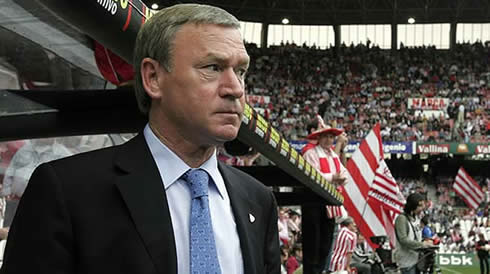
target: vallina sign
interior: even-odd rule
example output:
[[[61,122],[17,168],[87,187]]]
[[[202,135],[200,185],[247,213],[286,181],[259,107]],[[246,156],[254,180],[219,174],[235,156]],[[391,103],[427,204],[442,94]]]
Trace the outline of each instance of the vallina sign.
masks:
[[[468,155],[485,154],[490,154],[490,143],[459,143],[455,142],[447,143],[438,143],[416,142],[416,153],[435,154],[464,154]]]

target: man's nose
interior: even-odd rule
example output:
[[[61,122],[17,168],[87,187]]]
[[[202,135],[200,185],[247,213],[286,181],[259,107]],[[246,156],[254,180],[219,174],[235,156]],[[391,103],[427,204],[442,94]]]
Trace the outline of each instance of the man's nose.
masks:
[[[244,94],[244,82],[242,78],[231,68],[227,68],[227,69],[223,71],[220,87],[220,95],[223,97],[231,96],[235,98],[241,98]]]

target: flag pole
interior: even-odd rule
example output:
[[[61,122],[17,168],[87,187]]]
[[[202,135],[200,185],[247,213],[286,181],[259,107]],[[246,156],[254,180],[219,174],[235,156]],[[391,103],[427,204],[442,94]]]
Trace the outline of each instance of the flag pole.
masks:
[[[363,210],[361,216],[362,217],[364,217],[364,214],[370,198],[369,194],[366,199],[366,202],[363,208]]]

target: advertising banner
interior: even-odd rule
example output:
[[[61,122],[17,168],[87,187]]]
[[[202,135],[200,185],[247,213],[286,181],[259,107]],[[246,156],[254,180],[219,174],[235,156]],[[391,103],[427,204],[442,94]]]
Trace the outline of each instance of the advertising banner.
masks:
[[[417,142],[416,149],[416,153],[421,154],[419,153],[434,154],[462,154],[466,155],[485,154],[490,154],[490,143],[459,143],[455,142],[447,143],[429,143]]]
[[[399,142],[387,141],[383,143],[383,149],[385,154],[450,154],[463,154],[467,155],[486,154],[490,154],[490,143],[459,143],[455,142],[447,143],[414,142]],[[299,152],[307,143],[307,141],[297,140],[290,140],[289,142],[292,148]],[[359,146],[361,142],[355,141],[350,141],[346,148],[346,153],[353,153]]]
[[[475,146],[474,153],[475,154],[490,154],[490,143],[486,143],[488,144],[471,144]]]
[[[387,142],[383,142],[383,149],[385,154],[394,154],[398,153],[403,154],[414,154],[414,142],[394,142],[391,141]],[[300,152],[303,147],[307,144],[307,141],[290,140],[289,142],[292,147],[299,152]],[[359,147],[360,143],[359,141],[350,141],[346,148],[346,153],[352,153]]]
[[[290,140],[288,141],[291,147],[298,152],[301,153],[302,148],[307,144],[307,141],[295,140]]]
[[[270,102],[270,96],[254,95],[246,95],[246,99],[247,101],[250,105],[254,105],[258,103],[262,105],[267,104]]]
[[[416,153],[419,154],[425,153],[428,154],[445,154],[449,153],[450,149],[450,144],[448,143],[417,143],[416,147]]]
[[[464,267],[466,268],[478,265],[479,263],[477,258],[476,258],[474,253],[456,254],[452,254],[454,253],[447,254],[439,253],[436,257],[436,263],[441,267]]]
[[[408,98],[408,100],[407,105],[409,109],[428,110],[443,110],[447,108],[449,104],[449,99],[447,98]]]
[[[395,154],[413,154],[413,152],[414,142],[400,142],[386,141],[388,142],[383,142],[383,148],[385,155],[386,153]]]

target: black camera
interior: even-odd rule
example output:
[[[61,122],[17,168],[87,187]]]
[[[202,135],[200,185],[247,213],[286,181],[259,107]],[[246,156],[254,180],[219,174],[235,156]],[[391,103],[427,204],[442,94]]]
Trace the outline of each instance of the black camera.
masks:
[[[384,235],[380,236],[374,236],[370,237],[370,240],[375,244],[381,247],[387,240],[388,242],[388,236]]]

